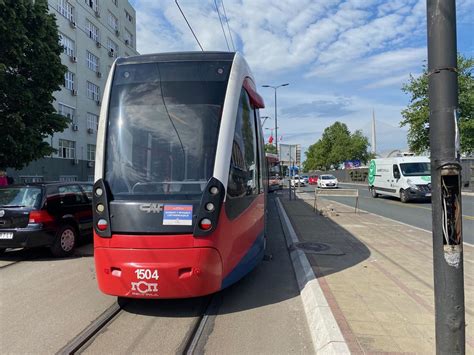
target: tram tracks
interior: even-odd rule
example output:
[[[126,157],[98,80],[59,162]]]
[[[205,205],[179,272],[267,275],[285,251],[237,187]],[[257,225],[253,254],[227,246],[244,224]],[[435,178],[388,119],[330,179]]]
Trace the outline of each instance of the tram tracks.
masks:
[[[3,254],[2,257],[0,266],[0,270],[8,268],[19,263],[32,260],[37,259],[40,257],[38,256],[32,255],[30,251],[26,252],[24,255],[20,255],[15,251],[8,251]],[[23,252],[25,251],[20,251]]]
[[[215,318],[222,302],[222,297],[220,293],[206,297],[196,302],[203,303],[197,316],[190,317],[188,325],[182,332],[183,334],[175,348],[177,354],[189,355],[202,353],[208,337],[213,328]],[[127,299],[119,299],[107,309],[88,326],[67,343],[64,347],[57,351],[57,354],[74,354],[87,353],[99,336],[111,330],[114,326],[114,322],[129,313],[127,305],[137,300]],[[160,322],[160,318],[165,323],[167,318],[169,319],[172,314],[168,312],[169,315],[165,315],[161,317],[151,314],[135,314],[135,322],[144,322],[151,317],[155,317],[154,320]],[[143,341],[143,336],[138,334],[140,327],[139,325],[129,324],[129,327],[137,329],[137,335],[128,340],[129,344],[124,347],[129,349],[124,353],[129,353],[134,347],[137,341]],[[171,334],[166,334],[160,333],[159,336],[163,339],[171,338]],[[158,305],[164,300],[147,300],[144,302],[153,301]],[[178,305],[176,319],[183,317],[179,314]],[[119,351],[121,349],[109,348],[112,352]],[[169,333],[173,332],[172,328],[165,327]],[[112,340],[109,339],[110,345],[117,346]]]

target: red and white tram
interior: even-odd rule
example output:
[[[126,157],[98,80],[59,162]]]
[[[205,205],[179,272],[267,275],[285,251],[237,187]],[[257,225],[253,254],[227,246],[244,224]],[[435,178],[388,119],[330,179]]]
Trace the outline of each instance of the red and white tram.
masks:
[[[104,293],[123,297],[144,298],[184,298],[209,294],[231,285],[253,269],[263,258],[265,246],[266,168],[263,138],[258,109],[264,107],[263,101],[257,92],[254,80],[245,59],[239,53],[217,52],[186,52],[143,55],[116,60],[109,74],[103,98],[97,141],[93,206],[94,216],[94,252],[98,285]]]

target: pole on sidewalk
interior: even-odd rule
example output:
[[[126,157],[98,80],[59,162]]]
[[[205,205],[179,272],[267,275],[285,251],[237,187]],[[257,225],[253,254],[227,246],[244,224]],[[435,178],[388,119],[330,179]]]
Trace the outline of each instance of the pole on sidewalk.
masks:
[[[434,284],[436,330],[436,354],[465,354],[465,314],[463,268],[463,254],[461,188],[461,167],[459,161],[459,139],[457,122],[458,96],[455,0],[427,0],[428,60],[430,124],[430,138],[432,189],[432,222],[433,244]]]

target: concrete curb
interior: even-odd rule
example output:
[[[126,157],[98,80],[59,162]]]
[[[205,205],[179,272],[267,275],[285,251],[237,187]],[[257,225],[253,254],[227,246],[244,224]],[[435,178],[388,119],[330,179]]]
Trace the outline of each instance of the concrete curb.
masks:
[[[293,244],[299,241],[289,219],[279,198],[275,198],[286,241],[296,276],[308,324],[314,347],[315,352],[319,354],[350,354],[347,344],[338,325],[310,264],[305,254],[302,250],[291,248]]]

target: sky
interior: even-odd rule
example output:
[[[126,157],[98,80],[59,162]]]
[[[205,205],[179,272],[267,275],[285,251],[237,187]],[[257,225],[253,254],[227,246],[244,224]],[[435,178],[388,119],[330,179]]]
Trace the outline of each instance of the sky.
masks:
[[[373,111],[376,119],[377,152],[383,154],[396,149],[407,150],[406,133],[407,127],[400,128],[401,112],[409,103],[410,97],[401,90],[402,84],[408,82],[410,75],[419,76],[427,59],[426,14],[426,0],[277,0],[178,0],[181,7],[204,50],[226,51],[235,49],[244,55],[253,73],[259,92],[264,99],[266,107],[260,111],[260,116],[271,116],[264,125],[267,142],[275,123],[274,90],[261,85],[290,84],[277,90],[277,111],[279,144],[301,144],[303,152],[320,138],[324,129],[337,121],[345,123],[352,132],[360,128],[370,140]],[[173,0],[129,0],[136,10],[137,38],[137,50],[141,54],[176,51],[193,51],[201,49]],[[474,58],[474,0],[456,0],[458,53]],[[216,7],[220,10],[222,25]]]

